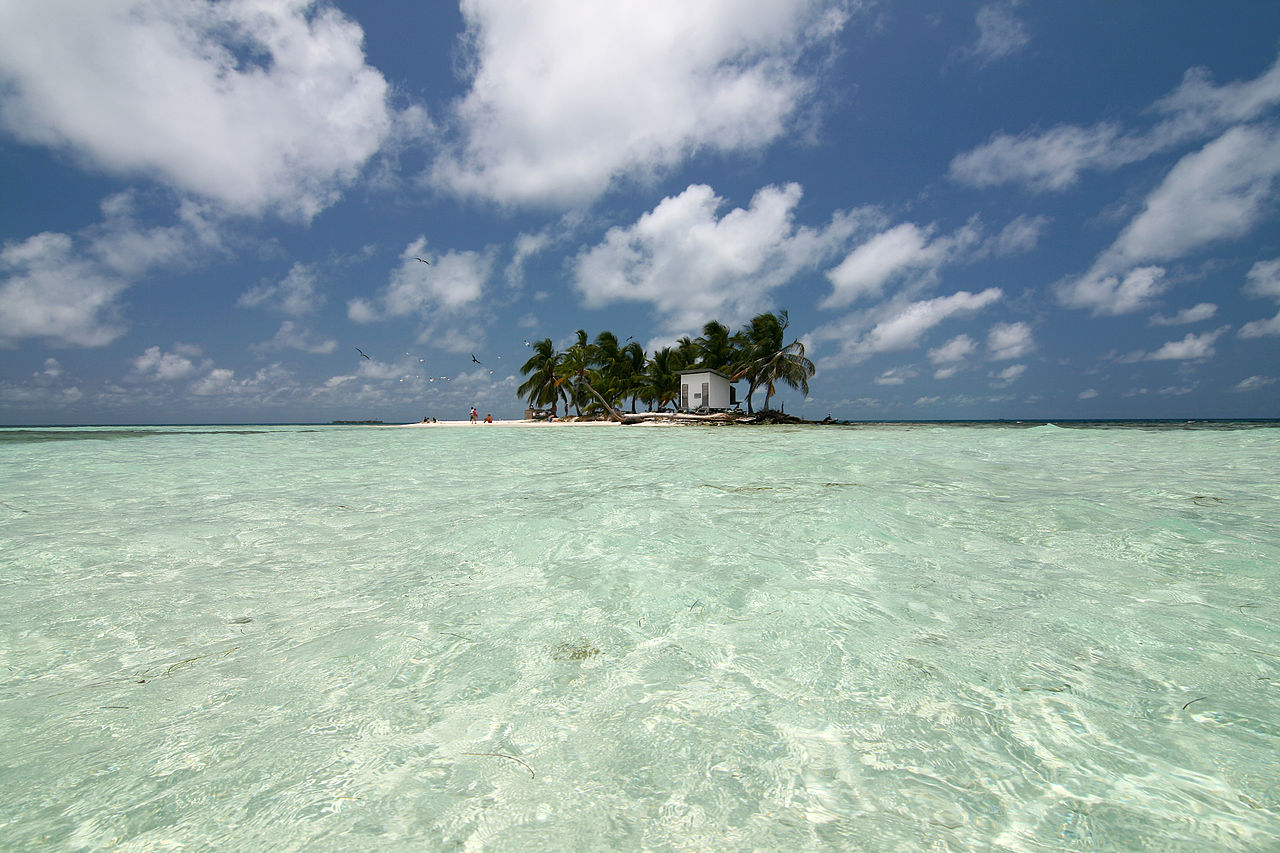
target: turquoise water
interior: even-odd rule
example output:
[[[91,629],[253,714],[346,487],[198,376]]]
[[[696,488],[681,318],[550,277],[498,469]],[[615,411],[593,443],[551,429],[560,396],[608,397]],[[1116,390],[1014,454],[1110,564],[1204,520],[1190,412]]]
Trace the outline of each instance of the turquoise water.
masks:
[[[1256,850],[1280,848],[1280,429],[1190,430],[935,427],[791,428],[481,428],[120,428],[0,431],[0,848],[19,850],[808,850]]]

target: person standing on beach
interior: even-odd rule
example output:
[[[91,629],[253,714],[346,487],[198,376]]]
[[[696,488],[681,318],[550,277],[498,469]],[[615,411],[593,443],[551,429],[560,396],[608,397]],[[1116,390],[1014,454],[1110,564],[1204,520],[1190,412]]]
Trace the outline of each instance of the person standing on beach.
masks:
[[[476,408],[472,407],[470,411],[470,423],[474,425],[477,421],[478,414]]]

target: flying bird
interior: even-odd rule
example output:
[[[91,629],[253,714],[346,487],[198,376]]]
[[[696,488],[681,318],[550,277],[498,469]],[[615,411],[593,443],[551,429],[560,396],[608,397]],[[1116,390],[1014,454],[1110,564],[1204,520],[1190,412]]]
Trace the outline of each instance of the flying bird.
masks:
[[[356,350],[363,358],[371,360],[369,356],[363,352],[360,348],[356,347],[355,348]]]
[[[471,358],[472,362],[478,364],[478,365],[482,365],[482,363],[478,361],[474,354],[471,354]]]
[[[415,259],[420,261],[424,263],[425,264],[430,265],[430,262],[423,259],[415,256]]]

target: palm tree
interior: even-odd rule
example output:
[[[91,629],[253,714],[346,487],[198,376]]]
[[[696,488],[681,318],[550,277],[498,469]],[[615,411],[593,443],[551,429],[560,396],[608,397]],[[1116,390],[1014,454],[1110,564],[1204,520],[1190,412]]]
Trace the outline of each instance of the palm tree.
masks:
[[[759,368],[767,358],[783,349],[784,332],[789,322],[787,311],[777,313],[765,313],[755,316],[737,337],[740,341],[737,362],[733,365],[731,378],[735,380],[746,379],[749,384],[747,395],[748,412],[753,413],[752,397],[755,392],[762,384]]]
[[[665,347],[656,351],[646,364],[642,394],[650,404],[656,404],[659,410],[668,403],[673,402],[679,398],[680,388],[680,377],[678,372],[684,366],[680,359],[678,351],[670,347]]]
[[[554,346],[549,337],[532,344],[533,354],[520,369],[521,375],[530,377],[517,390],[522,397],[527,397],[531,408],[539,409],[549,404],[553,418],[557,413],[557,405],[560,395],[556,372],[560,359],[560,354],[555,351]]]
[[[593,377],[592,366],[598,362],[598,352],[596,347],[588,343],[587,333],[583,330],[578,330],[576,343],[563,353],[557,369],[557,387],[567,386],[572,389],[572,396],[579,415],[582,415],[582,406],[587,392],[597,399],[611,418],[618,420],[623,419],[614,407],[592,384],[592,377],[599,381],[598,376]]]
[[[696,343],[686,335],[677,341],[676,353],[681,366],[676,369],[683,369],[691,367],[697,362],[700,356],[700,352]]]
[[[591,362],[596,369],[594,384],[611,405],[616,404],[625,393],[624,368],[624,357],[617,336],[609,331],[602,331],[596,337],[591,349]]]
[[[702,335],[693,341],[699,355],[700,366],[716,370],[727,370],[739,357],[737,343],[729,328],[723,324],[713,320],[704,325]]]
[[[623,374],[622,383],[624,396],[630,395],[632,403],[630,412],[635,415],[637,399],[644,384],[644,368],[646,360],[644,349],[638,342],[631,341],[621,350],[622,358],[621,365]]]
[[[769,411],[769,404],[777,383],[781,382],[799,390],[806,395],[809,393],[808,381],[816,372],[813,362],[806,357],[804,344],[797,339],[790,344],[763,358],[756,366],[756,386],[762,385],[766,388],[765,411]]]

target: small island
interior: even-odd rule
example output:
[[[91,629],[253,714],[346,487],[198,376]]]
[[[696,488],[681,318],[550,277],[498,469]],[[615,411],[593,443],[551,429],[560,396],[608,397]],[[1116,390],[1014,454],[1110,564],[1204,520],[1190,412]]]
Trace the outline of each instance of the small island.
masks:
[[[592,340],[585,330],[578,329],[576,342],[559,352],[549,338],[526,344],[534,351],[519,372],[528,379],[517,390],[527,402],[526,420],[554,420],[563,417],[577,421],[604,420],[627,424],[662,422],[711,423],[803,423],[801,419],[770,410],[770,403],[778,385],[786,385],[807,394],[815,368],[799,339],[784,344],[789,317],[785,310],[760,314],[736,332],[716,320],[706,323],[699,338],[682,337],[674,347],[664,347],[648,355],[640,344],[628,338],[624,344],[611,331],[602,331]],[[742,412],[733,382],[746,381],[746,413]],[[753,397],[761,388],[766,393],[762,412],[754,412]]]

